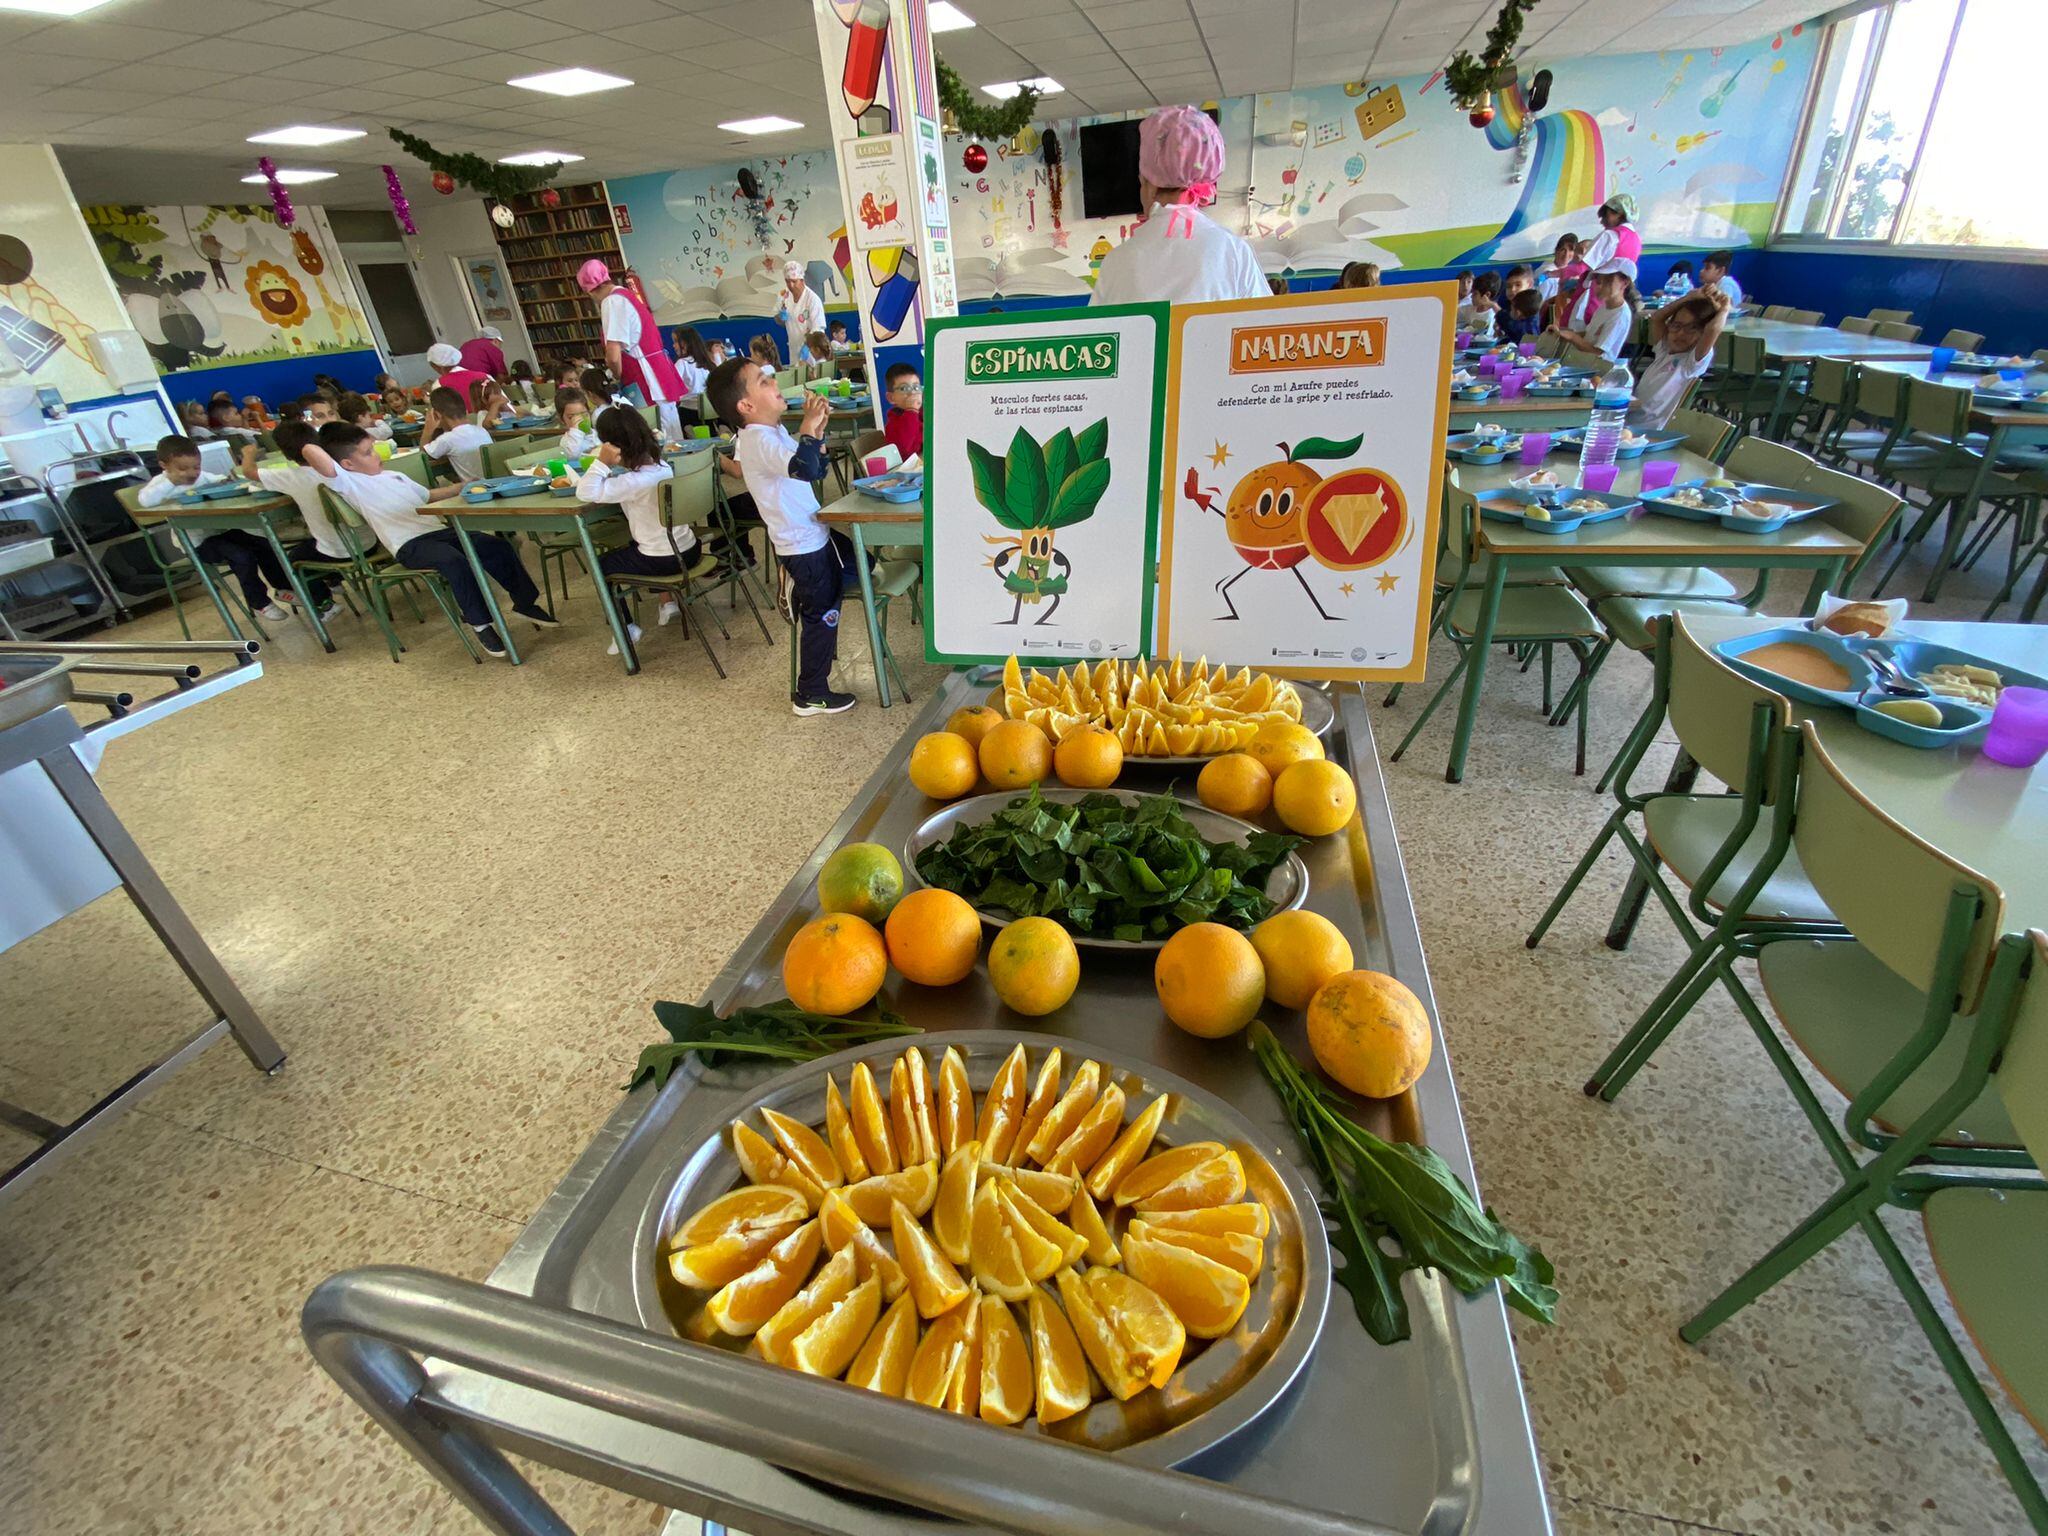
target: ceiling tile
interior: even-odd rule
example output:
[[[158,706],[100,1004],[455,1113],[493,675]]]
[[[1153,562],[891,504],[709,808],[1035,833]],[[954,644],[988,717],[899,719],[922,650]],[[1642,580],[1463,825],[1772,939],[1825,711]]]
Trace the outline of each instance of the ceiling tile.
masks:
[[[219,3],[199,3],[195,0],[122,0],[116,13],[121,24],[142,27],[159,27],[188,35],[211,36],[219,32],[223,13]],[[229,10],[239,24],[247,25],[293,12],[300,8],[292,5],[271,3],[267,0],[233,0]],[[61,23],[65,28],[92,23],[88,20]]]
[[[7,46],[35,53],[70,55],[120,61],[145,59],[191,42],[190,33],[137,26],[114,25],[81,19],[41,29],[18,39],[7,39]]]
[[[57,86],[102,72],[107,68],[107,60],[88,59],[28,54],[9,49],[0,53],[0,84],[15,89],[30,91]]]
[[[415,69],[436,68],[451,59],[474,56],[476,47],[455,40],[422,33],[395,30],[362,43],[353,50],[364,56],[386,61],[393,66]]]
[[[986,25],[978,30],[993,32],[1005,42],[1017,46],[1035,42],[1079,40],[1084,43],[1092,42],[1098,36],[1096,27],[1085,15],[1077,12],[1065,12],[1056,14],[1002,21]],[[953,46],[953,36],[948,34],[947,45],[949,49]]]
[[[162,55],[153,62],[179,70],[191,68],[224,72],[233,75],[259,73],[274,65],[302,58],[307,50],[282,48],[274,45],[215,38],[191,42]]]
[[[1186,0],[1084,0],[1085,9],[1092,20],[1103,29],[1140,27],[1188,21],[1191,14]]]
[[[703,18],[670,15],[664,19],[620,27],[608,27],[608,34],[627,49],[678,53],[710,41],[727,40],[739,35],[727,28]]]
[[[594,7],[589,0],[541,0],[523,6],[525,12],[581,30],[597,24],[610,32],[642,22],[668,18],[675,14],[674,9],[658,0],[603,0],[602,6]]]
[[[380,31],[401,31],[427,28],[491,14],[493,7],[482,0],[330,0],[318,10],[360,26]]]
[[[728,3],[707,8],[697,13],[710,20],[733,31],[748,35],[772,38],[780,36],[795,40],[808,39],[807,49],[815,50],[815,21],[809,0],[741,0],[741,3]]]
[[[412,69],[389,73],[376,83],[380,88],[390,93],[430,100],[450,92],[469,88],[474,82],[455,80],[427,69]],[[536,103],[550,99],[535,95]]]
[[[489,15],[440,25],[432,29],[435,35],[465,43],[474,47],[517,48],[542,47],[584,31],[536,16],[500,10]]]
[[[284,78],[308,83],[341,86],[358,84],[383,77],[391,71],[388,64],[344,54],[312,55],[266,72]]]

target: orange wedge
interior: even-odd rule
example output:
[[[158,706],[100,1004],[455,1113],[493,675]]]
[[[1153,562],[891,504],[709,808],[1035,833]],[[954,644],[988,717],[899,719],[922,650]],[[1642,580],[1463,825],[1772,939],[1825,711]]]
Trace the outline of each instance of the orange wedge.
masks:
[[[1057,1280],[1061,1302],[1082,1348],[1100,1380],[1117,1400],[1127,1400],[1148,1385],[1147,1373],[1135,1365],[1121,1338],[1115,1333],[1079,1275],[1069,1268],[1060,1270]]]
[[[1080,1180],[1074,1175],[1049,1173],[1043,1170],[996,1166],[984,1162],[981,1174],[983,1178],[999,1175],[1013,1181],[1020,1192],[1046,1212],[1054,1214],[1064,1211],[1070,1204]]]
[[[907,1280],[903,1270],[877,1236],[854,1211],[843,1189],[827,1192],[818,1218],[825,1247],[834,1254],[851,1245],[856,1255],[857,1272],[862,1279],[873,1276],[880,1280],[883,1301],[892,1303],[904,1290]]]
[[[746,1177],[754,1184],[780,1186],[794,1190],[803,1197],[809,1210],[815,1210],[822,1197],[822,1188],[764,1137],[743,1122],[735,1121],[730,1128],[735,1155]]]
[[[980,1346],[979,1415],[985,1421],[1004,1425],[1017,1424],[1031,1412],[1033,1399],[1033,1367],[1025,1337],[1007,1303],[995,1296],[980,1297]]]
[[[1112,1083],[1106,1088],[1081,1120],[1059,1144],[1045,1161],[1045,1170],[1054,1173],[1081,1173],[1089,1170],[1097,1159],[1105,1153],[1122,1128],[1125,1097],[1120,1087]]]
[[[920,1160],[937,1160],[941,1155],[938,1133],[934,1092],[927,1063],[921,1050],[911,1047],[904,1052],[903,1059],[906,1065],[911,1093],[911,1108],[920,1136]]]
[[[1086,1253],[1086,1240],[1076,1231],[1045,1211],[1033,1201],[1021,1195],[1014,1183],[1006,1181],[1000,1186],[1007,1220],[1028,1226],[1037,1238],[1058,1250],[1061,1264],[1072,1264]],[[1021,1251],[1024,1239],[1019,1238]]]
[[[1144,1160],[1118,1181],[1113,1191],[1115,1203],[1124,1206],[1147,1202],[1152,1194],[1226,1151],[1221,1142],[1203,1141],[1183,1144],[1158,1153]]]
[[[1194,1337],[1217,1338],[1229,1332],[1248,1304],[1250,1289],[1246,1276],[1184,1247],[1127,1236],[1122,1245],[1125,1272],[1158,1294]]]
[[[809,1126],[771,1108],[763,1108],[761,1114],[776,1142],[786,1156],[821,1188],[836,1188],[845,1181],[836,1158],[826,1140]]]
[[[997,1194],[1004,1223],[1029,1281],[1035,1284],[1048,1278],[1066,1261],[1062,1244],[1050,1239],[1035,1228],[1022,1214],[1022,1207],[1030,1205],[1015,1194],[1013,1186],[997,1185]]]
[[[857,1280],[856,1258],[849,1249],[833,1255],[802,1289],[785,1301],[754,1335],[754,1348],[767,1360],[786,1364],[789,1344],[812,1322],[853,1289]]]
[[[1161,1094],[1138,1116],[1087,1169],[1086,1188],[1097,1199],[1108,1199],[1122,1177],[1144,1159],[1161,1123],[1169,1096]]]
[[[1029,1328],[1035,1372],[1035,1409],[1040,1426],[1047,1426],[1086,1409],[1090,1401],[1087,1365],[1079,1342],[1064,1313],[1042,1288],[1032,1288],[1028,1303]]]
[[[949,1157],[975,1137],[975,1115],[972,1092],[963,1058],[957,1048],[949,1046],[943,1056],[937,1076],[936,1103],[937,1128],[940,1154]]]
[[[908,1207],[898,1200],[891,1209],[891,1232],[897,1260],[906,1273],[910,1294],[922,1318],[931,1319],[958,1306],[969,1294],[969,1286],[922,1228]]]
[[[907,1058],[899,1057],[890,1069],[888,1114],[892,1138],[902,1165],[907,1166],[925,1159],[922,1127],[914,1105]]]
[[[918,1342],[919,1327],[914,1305],[906,1294],[898,1298],[869,1333],[845,1378],[849,1384],[889,1396],[900,1397],[904,1395],[912,1361]]]
[[[941,1174],[936,1198],[930,1213],[931,1230],[940,1249],[955,1265],[970,1262],[972,1206],[977,1186],[982,1144],[977,1140],[971,1140],[948,1156]]]
[[[789,1345],[788,1363],[801,1372],[836,1379],[846,1370],[875,1325],[881,1307],[881,1283],[871,1276],[830,1306],[828,1310],[813,1320]]]
[[[941,1404],[947,1411],[970,1417],[978,1415],[984,1344],[981,1329],[980,1297],[971,1294],[965,1302],[954,1310],[963,1316],[964,1346],[957,1359]]]
[[[679,1284],[696,1289],[716,1289],[752,1268],[780,1239],[802,1223],[808,1213],[803,1196],[792,1189],[771,1185],[752,1185],[732,1190],[695,1214],[674,1233],[669,1261],[672,1273]]]
[[[979,1335],[979,1307],[960,1305],[943,1314],[924,1334],[917,1346],[909,1368],[904,1395],[931,1408],[943,1406],[948,1391]]]
[[[1270,1229],[1270,1214],[1263,1204],[1254,1201],[1177,1211],[1164,1211],[1142,1204],[1132,1213],[1134,1219],[1141,1219],[1159,1229],[1162,1236],[1169,1230],[1209,1233],[1241,1233],[1264,1239]]]
[[[1086,1276],[1089,1293],[1127,1351],[1129,1357],[1153,1387],[1164,1387],[1178,1364],[1185,1346],[1186,1327],[1157,1293],[1122,1271],[1094,1266]]]
[[[889,1222],[891,1205],[900,1201],[919,1217],[932,1208],[938,1185],[938,1164],[920,1163],[888,1174],[874,1176],[846,1188],[844,1192],[856,1215],[870,1226],[879,1228]]]
[[[816,1221],[808,1221],[780,1240],[753,1268],[721,1288],[704,1308],[705,1318],[725,1334],[743,1337],[756,1333],[796,1292],[810,1272],[820,1247],[820,1231]]]
[[[846,1181],[856,1184],[869,1176],[869,1169],[852,1130],[851,1121],[835,1080],[828,1075],[826,1085],[825,1113],[827,1138]]]
[[[1087,1191],[1078,1189],[1066,1215],[1067,1223],[1083,1241],[1085,1257],[1093,1264],[1114,1266],[1120,1262],[1120,1255],[1101,1212]]]
[[[1100,1064],[1091,1060],[1083,1063],[1064,1092],[1039,1121],[1025,1145],[1026,1155],[1042,1166],[1060,1144],[1080,1123],[1092,1106],[1098,1094],[1101,1074]]]
[[[872,1073],[865,1061],[855,1064],[850,1073],[849,1090],[851,1129],[857,1146],[867,1165],[870,1177],[896,1172],[900,1165],[893,1146],[884,1109]]]
[[[989,1155],[995,1161],[1024,1162],[1026,1147],[1058,1097],[1062,1066],[1062,1051],[1055,1046],[1048,1054],[1041,1066],[1018,1123],[1017,1133],[1011,1142],[998,1153],[992,1150]]]
[[[997,1186],[993,1181],[983,1181],[974,1196],[971,1226],[970,1267],[978,1287],[1006,1301],[1026,1300],[1033,1286]]]
[[[981,1142],[986,1158],[999,1162],[1008,1155],[1024,1110],[1027,1059],[1024,1047],[1020,1043],[1004,1061],[983,1101],[974,1137]]]
[[[1119,1206],[1143,1205],[1157,1211],[1187,1210],[1241,1201],[1246,1189],[1242,1165],[1236,1154],[1211,1141],[1180,1146],[1146,1160],[1118,1183],[1114,1199]]]
[[[1133,1220],[1127,1230],[1127,1236],[1142,1240],[1162,1242],[1185,1248],[1224,1265],[1249,1278],[1257,1275],[1263,1265],[1263,1242],[1260,1238],[1238,1233],[1206,1233],[1184,1229],[1160,1228],[1142,1220]]]

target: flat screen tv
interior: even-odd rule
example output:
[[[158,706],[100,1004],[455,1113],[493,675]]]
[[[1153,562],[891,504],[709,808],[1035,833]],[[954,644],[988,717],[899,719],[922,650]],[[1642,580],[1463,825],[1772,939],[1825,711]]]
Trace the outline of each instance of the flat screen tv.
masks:
[[[1131,120],[1085,125],[1078,129],[1084,217],[1090,219],[1126,217],[1141,214],[1138,164],[1140,120]],[[1209,114],[1214,121],[1218,114],[1213,110]]]

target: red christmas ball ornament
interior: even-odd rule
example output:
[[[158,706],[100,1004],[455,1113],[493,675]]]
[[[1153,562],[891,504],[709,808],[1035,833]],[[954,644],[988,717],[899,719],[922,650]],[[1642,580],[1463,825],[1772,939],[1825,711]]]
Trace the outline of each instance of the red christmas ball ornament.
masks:
[[[452,175],[444,171],[436,171],[431,178],[431,183],[435,190],[442,195],[451,195],[455,188],[455,180]]]
[[[542,206],[551,209],[558,207],[561,200],[560,193],[555,188],[543,188],[539,194],[539,200]]]
[[[986,168],[989,158],[987,150],[979,143],[970,145],[963,151],[963,165],[968,172],[978,174]]]
[[[1495,109],[1490,105],[1486,105],[1470,113],[1468,120],[1471,125],[1476,128],[1485,128],[1492,122],[1495,116]]]

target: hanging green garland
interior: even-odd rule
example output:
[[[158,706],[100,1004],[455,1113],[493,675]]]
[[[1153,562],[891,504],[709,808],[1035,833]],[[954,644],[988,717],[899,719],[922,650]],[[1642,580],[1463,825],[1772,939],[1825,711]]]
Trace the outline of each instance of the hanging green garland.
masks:
[[[395,128],[388,128],[388,134],[404,151],[437,173],[445,174],[458,184],[500,202],[535,191],[554,180],[563,168],[560,162],[537,166],[513,166],[498,164],[472,153],[448,154],[439,151],[423,139]]]
[[[934,59],[940,103],[951,120],[952,128],[969,137],[978,139],[1005,140],[1012,138],[1031,123],[1040,98],[1038,92],[1029,86],[1023,86],[1015,97],[993,105],[976,100],[962,78],[941,58]]]
[[[1514,50],[1521,37],[1526,14],[1539,0],[1505,0],[1486,38],[1479,58],[1464,50],[1457,52],[1444,68],[1444,80],[1460,110],[1472,111],[1485,105],[1490,92],[1514,81]]]

